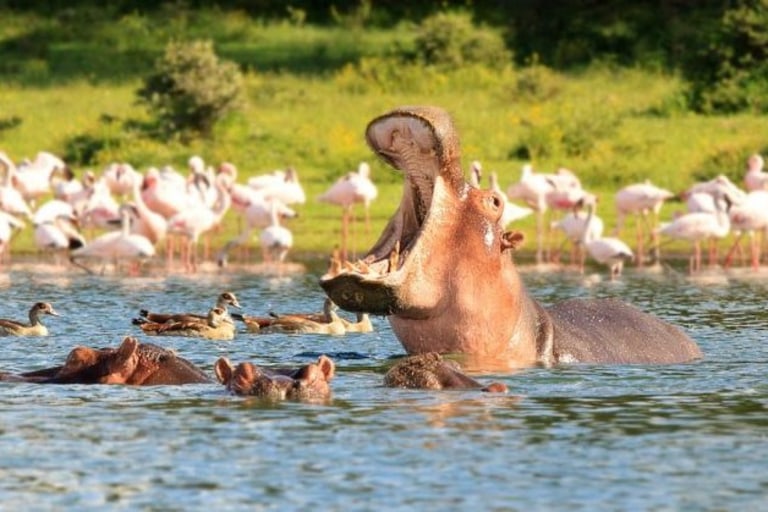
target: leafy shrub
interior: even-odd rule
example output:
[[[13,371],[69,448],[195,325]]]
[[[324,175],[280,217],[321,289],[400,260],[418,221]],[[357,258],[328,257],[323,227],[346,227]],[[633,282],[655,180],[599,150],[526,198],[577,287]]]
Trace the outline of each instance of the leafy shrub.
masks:
[[[515,99],[531,101],[544,101],[551,100],[561,92],[563,80],[561,76],[553,71],[549,68],[538,63],[538,59],[535,58],[530,64],[520,70],[514,83],[513,95]]]
[[[495,68],[505,67],[512,62],[512,53],[508,50],[500,33],[489,28],[475,26],[469,14],[461,12],[441,12],[423,20],[419,26],[415,44],[416,57],[424,63],[441,67],[458,67],[469,64],[482,64]]]
[[[700,59],[698,69],[693,78],[692,98],[694,106],[700,111],[708,113],[716,112],[729,113],[747,110],[764,113],[768,111],[768,47],[768,31],[764,30],[768,22],[768,0],[741,1],[736,7],[725,11],[719,31],[712,35],[712,40]]]
[[[191,132],[210,137],[216,122],[230,112],[239,108],[242,100],[243,78],[236,64],[219,60],[210,41],[198,41],[189,43],[170,42],[166,47],[164,55],[157,61],[155,73],[145,78],[143,85],[137,92],[139,101],[147,105],[154,114],[161,132],[165,136],[176,134],[186,135]]]
[[[516,145],[509,152],[509,157],[539,160],[550,159],[556,157],[568,159],[588,159],[601,141],[609,139],[622,123],[622,115],[610,108],[597,105],[565,105],[552,117],[543,115],[539,108],[533,108],[530,115],[520,120],[522,130]]]

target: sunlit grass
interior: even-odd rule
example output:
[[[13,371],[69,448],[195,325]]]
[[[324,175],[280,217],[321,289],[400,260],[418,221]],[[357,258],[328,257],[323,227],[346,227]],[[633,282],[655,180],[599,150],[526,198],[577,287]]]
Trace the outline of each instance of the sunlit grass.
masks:
[[[723,173],[738,181],[749,153],[766,150],[764,119],[756,116],[708,117],[686,113],[683,103],[685,87],[678,77],[654,72],[597,66],[572,76],[540,68],[493,70],[472,68],[441,72],[417,66],[404,66],[379,58],[394,46],[411,44],[406,26],[391,32],[244,23],[242,19],[232,15],[215,34],[221,54],[235,58],[246,68],[246,108],[224,120],[217,128],[215,140],[194,140],[187,144],[155,141],[124,130],[124,121],[146,121],[149,114],[136,104],[134,91],[141,85],[141,73],[119,74],[114,81],[105,80],[104,74],[74,78],[79,45],[61,41],[52,46],[63,55],[65,48],[72,59],[53,66],[45,61],[26,62],[25,72],[36,72],[49,81],[34,86],[10,79],[0,87],[0,120],[18,118],[20,125],[0,131],[0,148],[18,161],[43,149],[64,155],[73,138],[84,135],[104,143],[91,167],[98,172],[112,160],[128,161],[141,170],[169,164],[183,170],[190,155],[199,154],[213,165],[226,160],[237,164],[241,179],[291,165],[296,168],[307,193],[308,203],[297,207],[301,216],[290,223],[299,253],[327,254],[339,240],[340,210],[315,200],[339,176],[368,159],[380,192],[372,207],[372,230],[355,230],[353,249],[361,252],[373,243],[400,200],[401,177],[373,156],[362,137],[369,120],[399,105],[428,104],[441,106],[451,112],[461,136],[464,167],[477,158],[487,171],[496,170],[504,189],[519,179],[521,166],[530,160],[538,171],[552,171],[562,165],[579,174],[585,186],[600,197],[599,213],[610,228],[616,222],[612,196],[621,186],[648,179],[677,193],[696,181]],[[114,43],[126,49],[127,69],[151,69],[151,59],[140,53],[131,54],[128,34],[140,34],[147,29],[147,20],[127,19],[120,26]],[[160,52],[163,38],[182,32],[195,37],[200,29],[183,31],[184,27],[167,27],[140,45]],[[235,235],[237,221],[231,213],[217,239],[219,243]],[[32,251],[30,230],[23,232],[13,244],[18,251]],[[532,241],[534,223],[531,217],[518,226]],[[96,60],[89,69],[103,69],[107,65]],[[527,158],[520,148],[538,148]],[[669,217],[675,206],[670,206],[661,214]],[[328,65],[318,72],[318,61]]]

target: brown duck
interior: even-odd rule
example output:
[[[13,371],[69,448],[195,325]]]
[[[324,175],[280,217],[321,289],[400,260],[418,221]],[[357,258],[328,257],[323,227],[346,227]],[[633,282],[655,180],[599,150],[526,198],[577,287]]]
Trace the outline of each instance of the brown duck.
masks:
[[[0,319],[0,335],[5,336],[47,336],[49,332],[46,326],[43,325],[40,319],[40,315],[45,314],[56,316],[60,316],[49,302],[37,302],[29,309],[29,323],[8,319]]]
[[[177,322],[184,322],[195,321],[203,323],[207,322],[208,314],[182,313],[157,313],[151,312],[145,309],[140,309],[140,316],[151,322],[158,323],[165,323],[170,321]],[[228,306],[234,307],[239,309],[241,307],[234,293],[227,291],[220,294],[217,299],[216,303],[214,307],[222,308],[225,312],[224,319],[231,321],[228,311]]]
[[[249,332],[301,334],[310,333],[338,335],[343,335],[346,331],[343,320],[336,313],[337,306],[329,299],[325,299],[323,313],[295,314],[278,314],[271,312],[269,317],[248,317],[244,315],[234,314],[233,318],[244,322]]]
[[[222,308],[214,307],[209,312],[205,320],[181,320],[177,321],[171,320],[163,323],[153,322],[145,318],[135,318],[132,323],[139,326],[146,335],[195,337],[213,340],[234,340],[235,329],[233,323],[225,319],[226,311]]]

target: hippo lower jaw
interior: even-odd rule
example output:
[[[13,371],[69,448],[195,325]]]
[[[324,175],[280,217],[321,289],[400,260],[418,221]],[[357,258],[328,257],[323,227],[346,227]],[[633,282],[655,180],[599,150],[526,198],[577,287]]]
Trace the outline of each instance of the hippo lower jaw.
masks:
[[[378,315],[390,315],[395,314],[405,309],[407,305],[402,303],[398,295],[400,276],[398,272],[381,274],[373,267],[360,262],[356,265],[347,264],[344,268],[336,269],[337,264],[332,262],[332,269],[322,278],[320,283],[322,287],[338,306],[346,310],[356,312],[365,312]]]

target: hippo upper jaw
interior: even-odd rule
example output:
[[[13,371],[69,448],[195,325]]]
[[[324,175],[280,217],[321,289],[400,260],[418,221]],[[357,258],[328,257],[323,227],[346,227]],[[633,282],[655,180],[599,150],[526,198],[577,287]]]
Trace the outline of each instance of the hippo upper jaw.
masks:
[[[449,121],[444,112],[418,108],[405,108],[375,119],[369,124],[366,135],[369,144],[384,160],[403,172],[404,185],[401,203],[380,237],[363,260],[354,264],[336,261],[322,278],[320,284],[333,301],[342,308],[351,311],[385,315],[405,313],[417,317],[428,311],[433,312],[440,296],[409,293],[419,287],[416,282],[421,274],[430,272],[430,266],[435,267],[437,258],[430,258],[438,239],[445,236],[446,216],[442,213],[456,204],[458,195],[465,194],[468,186],[464,181],[453,145],[447,144],[441,131]]]

